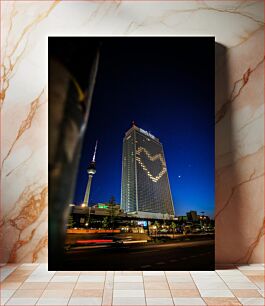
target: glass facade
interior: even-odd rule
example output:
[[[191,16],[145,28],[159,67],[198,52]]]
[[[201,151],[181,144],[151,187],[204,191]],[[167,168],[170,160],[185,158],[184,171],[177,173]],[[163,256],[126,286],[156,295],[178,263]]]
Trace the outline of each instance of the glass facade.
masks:
[[[122,190],[121,203],[122,209],[127,212],[136,212],[159,213],[163,214],[174,215],[174,210],[168,177],[166,164],[162,144],[158,141],[160,140],[147,132],[135,126],[133,126],[126,134],[123,141],[122,177]]]

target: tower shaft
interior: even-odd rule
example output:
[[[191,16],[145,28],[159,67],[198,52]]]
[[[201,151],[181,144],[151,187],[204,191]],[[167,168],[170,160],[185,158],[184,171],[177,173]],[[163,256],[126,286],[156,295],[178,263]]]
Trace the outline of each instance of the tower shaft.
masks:
[[[96,157],[97,145],[98,141],[96,141],[96,143],[94,151],[93,158],[89,165],[87,170],[88,174],[88,180],[85,194],[84,198],[83,205],[84,206],[88,207],[90,192],[93,175],[96,173]]]
[[[86,204],[84,205],[88,206],[89,199],[91,186],[93,175],[89,174],[88,182],[87,185],[84,199],[83,204]]]

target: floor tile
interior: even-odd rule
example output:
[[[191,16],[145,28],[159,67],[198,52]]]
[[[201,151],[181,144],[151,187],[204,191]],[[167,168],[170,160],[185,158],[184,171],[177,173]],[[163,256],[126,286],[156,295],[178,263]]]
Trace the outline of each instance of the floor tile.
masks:
[[[146,305],[150,306],[161,305],[185,305],[233,305],[264,305],[264,270],[264,266],[259,264],[249,265],[239,265],[239,269],[230,266],[214,271],[98,271],[49,271],[46,264],[25,264],[21,265],[6,265],[1,268],[1,273],[5,268],[6,278],[1,284],[1,302],[10,305],[67,305],[68,301],[70,305],[94,305],[112,306],[112,301],[114,306],[139,305]]]
[[[204,290],[198,290],[200,291],[200,295],[203,297],[234,297],[233,293],[229,290],[212,290],[206,289]]]
[[[0,305],[5,305],[6,303],[9,299],[10,298],[4,297],[1,296],[0,299]]]
[[[41,298],[70,298],[72,291],[73,290],[44,290],[41,296]]]
[[[216,274],[216,272],[214,271],[190,271],[190,273],[193,277],[195,275],[200,276],[215,276]]]
[[[153,305],[151,306],[160,305],[164,305],[168,306],[170,305],[174,305],[173,300],[172,298],[164,298],[160,297],[162,298],[146,298],[146,301],[147,305]]]
[[[181,298],[188,297],[200,297],[199,291],[196,289],[172,289],[171,291],[172,297],[177,298],[177,297]]]
[[[223,290],[228,289],[225,283],[223,282],[195,282],[195,283],[199,290],[208,289]]]
[[[225,298],[219,297],[205,297],[204,300],[207,304],[208,305],[214,306],[218,306],[225,305],[223,306],[234,305],[241,305],[241,303],[236,299],[238,298],[234,298],[224,297]]]
[[[264,290],[258,290],[258,292],[262,295],[260,296],[265,297]]]
[[[51,282],[76,282],[78,278],[78,276],[54,276],[51,280]]]
[[[32,274],[35,269],[34,268],[32,269],[26,269],[19,266],[19,267],[10,274],[10,276],[13,275],[28,275]]]
[[[145,295],[144,290],[118,290],[114,289],[113,292],[113,298],[116,297],[129,297],[127,298],[136,297],[145,297]]]
[[[5,298],[9,298],[14,294],[15,290],[7,290],[9,289],[5,290],[6,289],[2,290],[1,288],[0,295],[0,296]]]
[[[192,282],[188,283],[189,282],[185,283],[180,283],[177,282],[173,283],[169,283],[169,286],[171,290],[174,289],[197,289],[196,285],[194,285],[196,284]]]
[[[145,298],[141,297],[133,297],[129,298],[123,297],[113,297],[113,305],[123,305],[121,306],[130,305],[134,305],[132,306],[141,305],[146,305],[146,303]]]
[[[192,277],[193,278],[219,278],[219,274],[215,271],[203,271],[205,272],[198,271],[192,272],[191,270],[190,274]],[[197,272],[199,273],[196,273]]]
[[[260,292],[258,290],[252,289],[234,289],[236,290],[232,290],[233,294],[237,297],[243,298],[244,297],[250,297],[248,298],[256,297],[260,297],[262,296]]]
[[[114,282],[112,281],[108,281],[106,280],[104,284],[104,289],[113,289],[114,285]]]
[[[58,298],[40,298],[37,303],[36,305],[52,305],[50,306],[56,305],[61,306],[68,305],[69,298],[60,298],[56,297]]]
[[[180,283],[187,282],[191,282],[194,280],[190,277],[192,276],[187,275],[171,276],[167,275],[167,278],[168,282],[182,282]]]
[[[43,290],[41,289],[20,289],[16,291],[12,297],[15,298],[37,298],[41,297]]]
[[[48,263],[42,263],[38,265],[38,269],[41,270],[48,271]]]
[[[35,305],[38,299],[39,298],[10,298],[6,304],[7,305],[15,305],[19,306],[24,305],[28,306]]]
[[[169,298],[171,297],[171,293],[170,290],[155,290],[147,289],[149,290],[145,290],[145,296],[148,298],[153,298],[158,297],[165,298]]]
[[[114,281],[115,282],[143,282],[143,277],[141,276],[116,276],[115,274]]]
[[[254,284],[250,282],[226,282],[226,286],[227,285],[229,289],[258,289],[258,287]]]
[[[95,297],[83,298],[78,297],[76,298],[71,298],[68,303],[68,305],[75,305],[79,306],[84,305],[91,305],[95,306],[97,305],[101,305],[102,301],[102,298],[93,298]]]
[[[32,272],[29,276],[30,277],[37,277],[44,278],[46,277],[51,279],[55,274],[55,272],[49,271],[44,271],[38,270],[38,268]]]
[[[165,271],[165,274],[168,276],[173,276],[186,275],[190,275],[190,272],[188,271]]]
[[[217,274],[222,276],[223,275],[229,275],[233,276],[240,275],[238,276],[243,275],[245,275],[242,273],[244,272],[237,269],[226,269],[224,270],[216,270],[216,272]]]
[[[102,297],[103,295],[103,289],[74,289],[72,293],[72,297]]]
[[[112,275],[108,276],[108,274],[105,279],[105,283],[114,283],[114,276],[110,276]]]
[[[162,281],[166,282],[166,277],[161,275],[162,276],[156,276],[152,275],[154,276],[144,276],[143,278],[144,282],[164,282]]]
[[[30,275],[24,276],[26,275],[15,274],[15,275],[13,274],[14,272],[13,273],[9,275],[9,276],[5,278],[5,282],[21,282],[21,283],[25,281],[28,277]]]
[[[250,275],[246,277],[248,278],[247,279],[252,282],[264,282],[264,276],[260,275]]]
[[[189,305],[206,305],[202,298],[192,298],[188,297],[190,298],[173,298],[175,306],[176,305],[182,305],[180,306]]]
[[[8,267],[10,266],[5,266],[1,267],[0,274],[0,280],[2,281],[8,277],[17,267],[16,265],[14,266]]]
[[[15,290],[3,290],[1,289],[0,293],[1,303],[0,305],[4,305],[13,294],[14,294]]]
[[[77,276],[81,273],[78,271],[59,271],[55,273],[55,276]]]
[[[105,280],[105,276],[101,276],[85,275],[80,275],[78,279],[78,282],[104,282]]]
[[[35,274],[37,275],[31,275],[27,278],[25,282],[48,282],[52,279],[53,275],[52,274],[50,275],[39,275]]]
[[[103,289],[104,287],[104,283],[102,282],[98,283],[100,282],[93,283],[95,282],[79,282],[81,283],[76,283],[75,289]]]
[[[116,282],[112,285],[115,286],[112,288],[116,289],[120,289],[127,290],[125,289],[133,290],[137,290],[144,289],[144,285],[143,282],[135,283],[122,283]]]
[[[3,281],[0,285],[1,290],[2,289],[6,289],[10,290],[14,289],[14,290],[18,289],[21,285],[23,283],[17,282],[7,282]]]
[[[18,288],[21,289],[30,289],[34,290],[36,289],[43,290],[47,287],[49,283],[47,282],[25,282]]]
[[[265,284],[264,282],[255,282],[255,284],[258,288],[259,289],[264,290]]]
[[[234,275],[236,276],[228,275],[222,275],[221,278],[226,282],[250,282],[249,278],[243,275],[242,276],[240,275]]]
[[[146,282],[148,283],[144,283],[144,288],[147,289],[156,289],[160,290],[165,289],[169,289],[169,286],[167,282]]]
[[[92,275],[101,276],[105,276],[106,274],[106,272],[104,271],[82,271],[81,270],[80,275],[87,275],[94,276]]]
[[[56,271],[49,271],[45,269],[40,266],[34,270],[31,275],[39,275],[46,276],[55,275]]]
[[[247,276],[258,276],[258,275],[260,276],[264,276],[265,273],[264,270],[243,270],[239,273],[241,273]]]
[[[143,276],[165,276],[165,272],[163,271],[143,271],[142,274],[143,272]]]
[[[115,276],[142,276],[143,274],[143,272],[141,271],[115,271]]]
[[[102,306],[110,306],[112,305],[112,301],[113,291],[110,289],[104,289],[102,301]]]
[[[192,279],[197,280],[195,279],[204,280],[221,280],[220,275],[216,273],[214,274],[210,274],[212,275],[206,274],[191,274]]]
[[[75,286],[78,283],[74,282],[64,282],[66,283],[58,282],[50,282],[46,287],[47,290],[72,290]]]
[[[264,298],[238,298],[242,305],[256,305],[254,306],[258,305],[262,305],[264,306]]]

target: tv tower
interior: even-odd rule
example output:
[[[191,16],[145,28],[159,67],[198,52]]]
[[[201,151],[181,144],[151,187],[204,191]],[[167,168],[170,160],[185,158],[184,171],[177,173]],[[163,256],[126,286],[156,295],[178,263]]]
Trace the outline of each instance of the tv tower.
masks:
[[[87,207],[88,207],[88,204],[90,192],[93,175],[96,173],[96,164],[95,160],[96,156],[97,146],[98,141],[96,141],[95,148],[92,161],[91,162],[88,167],[87,171],[89,176],[84,199],[82,206]]]

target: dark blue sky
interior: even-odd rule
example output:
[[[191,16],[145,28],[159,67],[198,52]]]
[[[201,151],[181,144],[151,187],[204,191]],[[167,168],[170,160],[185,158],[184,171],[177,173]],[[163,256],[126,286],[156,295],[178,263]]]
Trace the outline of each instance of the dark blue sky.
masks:
[[[203,211],[210,216],[214,216],[214,38],[189,38],[165,37],[119,38],[102,38],[100,61],[89,121],[85,137],[77,181],[74,202],[79,205],[83,199],[87,182],[87,165],[91,161],[96,140],[99,140],[96,160],[97,164],[97,172],[93,179],[90,197],[90,203],[109,201],[110,197],[114,195],[117,202],[120,203],[121,184],[122,142],[124,134],[130,127],[133,120],[140,127],[150,132],[161,140],[164,147],[164,151],[167,164],[169,178],[176,214],[183,215],[190,210]],[[94,43],[93,38],[84,38]]]

